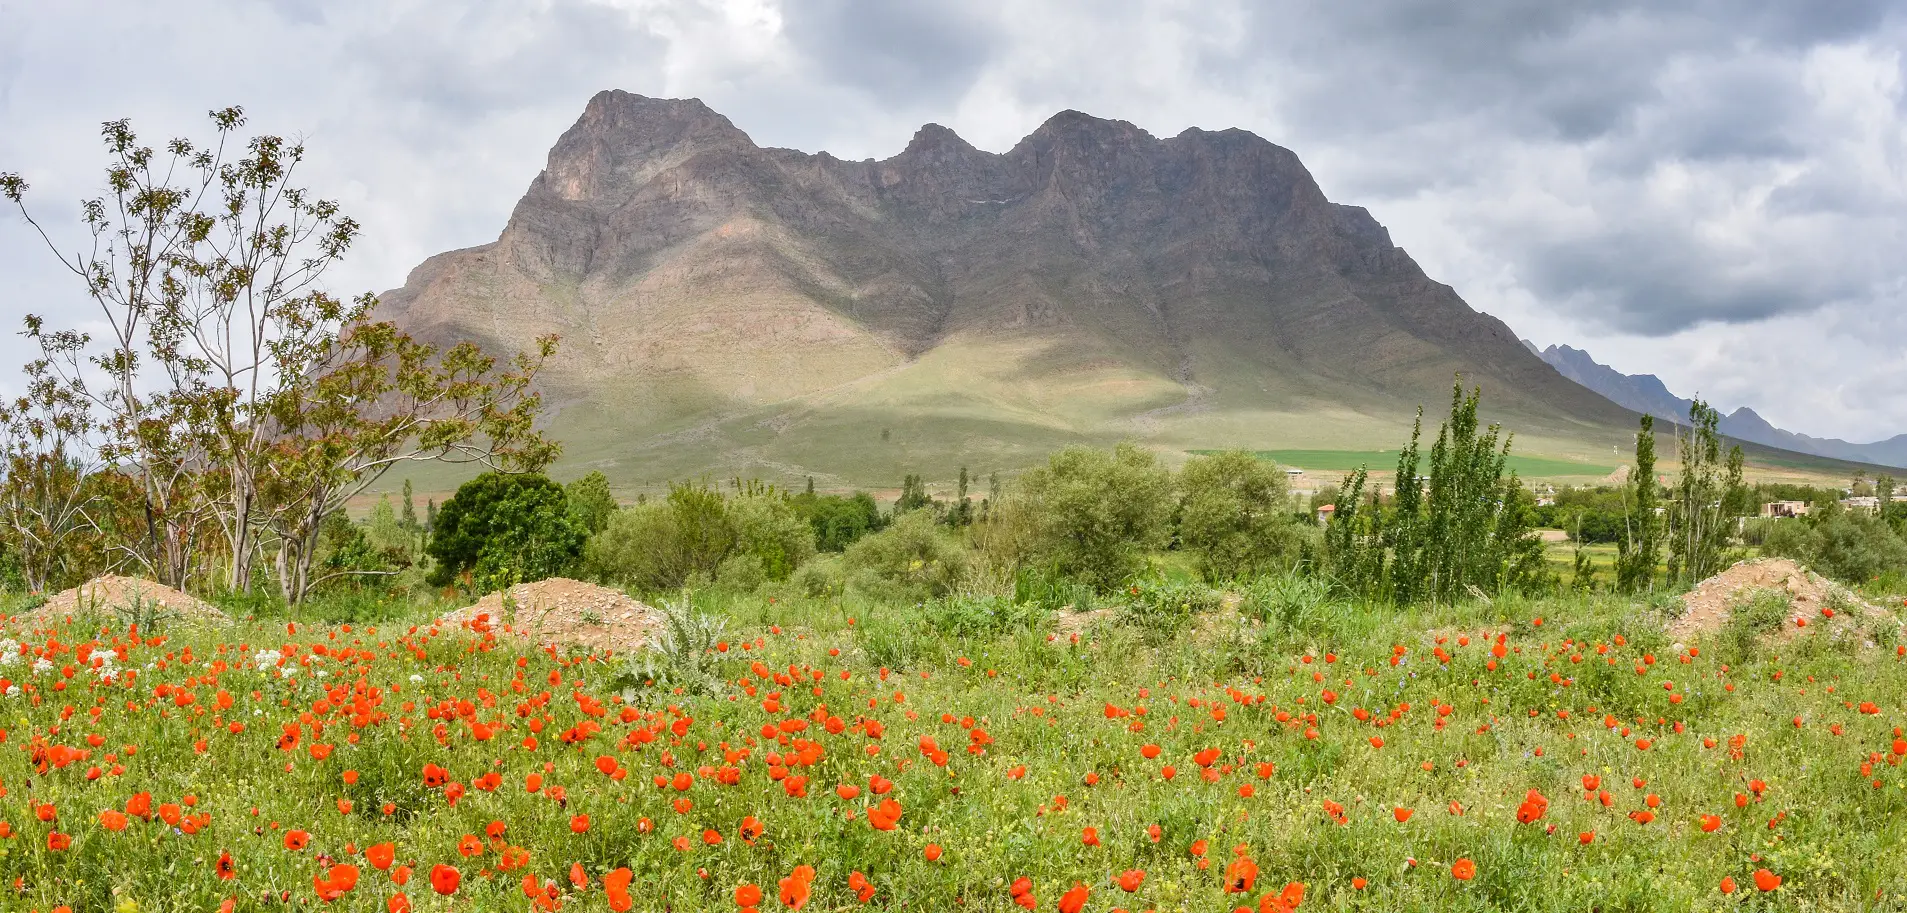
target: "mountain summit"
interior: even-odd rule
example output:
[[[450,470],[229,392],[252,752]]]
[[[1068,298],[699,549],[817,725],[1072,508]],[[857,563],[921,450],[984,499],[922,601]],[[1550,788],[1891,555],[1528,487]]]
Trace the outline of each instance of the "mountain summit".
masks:
[[[558,141],[495,243],[431,257],[382,300],[382,313],[427,340],[471,339],[503,351],[550,331],[565,339],[543,382],[571,460],[608,467],[627,484],[710,471],[882,483],[904,471],[1015,468],[1064,443],[1138,439],[1159,447],[1395,447],[1420,403],[1440,411],[1454,373],[1484,387],[1486,408],[1516,418],[1522,447],[1606,455],[1633,427],[1630,414],[1558,374],[1496,319],[1470,309],[1450,287],[1431,280],[1366,209],[1330,202],[1295,154],[1246,131],[1190,129],[1163,140],[1127,122],[1060,111],[1004,154],[979,150],[942,125],[924,125],[898,155],[876,162],[762,147],[704,103],[604,91]]]

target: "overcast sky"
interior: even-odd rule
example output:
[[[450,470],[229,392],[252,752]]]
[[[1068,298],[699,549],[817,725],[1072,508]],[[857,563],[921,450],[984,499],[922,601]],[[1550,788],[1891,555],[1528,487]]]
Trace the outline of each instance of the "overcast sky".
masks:
[[[1595,0],[587,0],[0,0],[0,169],[25,175],[37,214],[77,242],[77,200],[100,190],[99,122],[128,116],[147,139],[207,135],[206,110],[243,104],[255,130],[301,135],[311,148],[306,183],[364,222],[365,236],[329,282],[337,292],[391,289],[426,255],[493,240],[555,140],[598,89],[703,99],[761,143],[859,158],[895,155],[923,122],[945,123],[981,148],[1003,151],[1053,113],[1070,107],[1170,136],[1189,126],[1245,128],[1297,152],[1333,200],[1366,206],[1431,275],[1540,345],[1570,343],[1629,373],[1658,373],[1681,396],[1701,394],[1726,410],[1748,404],[1789,430],[1866,441],[1907,431],[1907,124],[1903,111],[1907,2],[1726,0],[1626,3]],[[79,320],[86,303],[11,212],[0,216],[0,327],[30,312]],[[4,361],[25,350],[10,334],[0,338]]]

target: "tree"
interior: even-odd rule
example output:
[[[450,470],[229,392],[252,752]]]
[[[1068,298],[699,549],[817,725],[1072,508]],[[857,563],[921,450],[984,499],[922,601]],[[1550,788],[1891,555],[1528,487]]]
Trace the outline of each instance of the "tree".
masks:
[[[601,531],[607,524],[610,516],[620,507],[611,491],[606,477],[599,471],[592,471],[565,487],[571,512],[581,525],[592,535]]]
[[[967,527],[973,523],[975,514],[973,504],[969,494],[970,477],[967,467],[961,466],[959,472],[956,497],[949,509],[946,518],[947,525],[957,528]]]
[[[324,520],[396,464],[414,460],[470,461],[495,469],[535,469],[553,459],[556,449],[531,428],[541,401],[527,390],[537,367],[554,351],[554,337],[538,340],[536,355],[518,355],[503,369],[469,343],[440,353],[385,324],[368,322],[376,301],[369,294],[346,302],[323,292],[321,278],[357,237],[357,223],[293,183],[305,148],[272,135],[236,142],[242,109],[213,111],[214,142],[171,141],[163,154],[141,144],[126,120],[105,124],[108,194],[82,204],[91,245],[68,258],[24,206],[27,185],[18,175],[0,175],[0,189],[87,290],[105,334],[48,329],[38,317],[27,318],[27,332],[61,380],[78,386],[97,416],[96,454],[135,483],[143,529],[123,550],[163,582],[183,586],[196,567],[223,559],[223,584],[239,591],[251,587],[256,559],[271,554],[286,598],[295,602],[306,591]]]
[[[69,583],[75,569],[87,566],[87,557],[95,553],[101,529],[98,514],[106,487],[96,481],[100,466],[84,449],[92,423],[83,390],[54,376],[43,359],[27,365],[27,391],[10,405],[0,406],[0,540],[14,557],[28,591],[45,592],[55,583]]]
[[[646,592],[659,592],[679,588],[695,576],[713,577],[734,547],[735,535],[726,500],[719,491],[700,484],[676,484],[664,501],[644,501],[614,513],[603,530],[588,542],[584,566],[598,579],[635,587]]]
[[[444,586],[468,572],[480,591],[503,588],[517,583],[543,579],[567,572],[582,554],[588,533],[571,514],[563,487],[539,473],[506,474],[489,471],[466,483],[443,506],[428,552],[437,563],[428,580],[433,585]]]
[[[1617,587],[1627,594],[1652,589],[1656,565],[1660,557],[1662,523],[1658,511],[1658,485],[1655,474],[1653,416],[1643,414],[1634,449],[1634,464],[1624,504],[1624,533],[1618,544],[1618,557],[1616,563]]]
[[[1689,431],[1678,436],[1678,453],[1683,468],[1668,508],[1669,577],[1691,585],[1718,572],[1725,562],[1728,543],[1737,519],[1744,513],[1747,498],[1742,479],[1742,454],[1738,446],[1731,448],[1724,465],[1718,431],[1719,413],[1698,398],[1691,406]]]
[[[922,478],[916,474],[908,474],[904,478],[901,492],[892,510],[896,517],[908,512],[934,506],[935,502],[927,492]]]
[[[827,552],[841,552],[865,535],[879,531],[885,526],[885,520],[873,498],[865,492],[857,492],[851,496],[827,495],[799,501],[797,506],[805,513],[814,532],[817,550]]]
[[[1276,466],[1240,449],[1192,458],[1179,474],[1179,539],[1183,548],[1196,554],[1207,581],[1218,582],[1288,566],[1298,553],[1300,541],[1288,503],[1289,493],[1286,477]]]
[[[1164,547],[1169,540],[1173,485],[1169,472],[1149,453],[1126,443],[1110,452],[1080,447],[1067,448],[1021,478],[1018,486],[1016,511],[1033,525],[1029,558],[1060,574],[1072,576],[1103,591],[1117,587],[1145,568],[1147,553]]]
[[[813,557],[816,551],[816,538],[812,525],[803,518],[786,496],[773,489],[744,494],[731,500],[727,506],[727,514],[734,532],[736,552],[757,559],[768,580],[776,581],[785,580],[800,565]]]
[[[402,485],[402,510],[400,521],[404,528],[414,533],[420,529],[419,523],[414,503],[412,481],[408,478],[404,478]]]
[[[1542,544],[1534,529],[1534,501],[1515,474],[1503,475],[1514,437],[1504,437],[1498,424],[1479,430],[1479,389],[1465,394],[1459,381],[1453,388],[1450,417],[1442,424],[1430,455],[1429,476],[1419,478],[1421,414],[1399,459],[1396,493],[1389,511],[1383,510],[1374,493],[1368,504],[1359,503],[1367,477],[1362,469],[1344,482],[1326,539],[1328,560],[1340,586],[1370,598],[1386,598],[1401,602],[1451,602],[1467,594],[1542,589],[1552,582],[1544,567]]]

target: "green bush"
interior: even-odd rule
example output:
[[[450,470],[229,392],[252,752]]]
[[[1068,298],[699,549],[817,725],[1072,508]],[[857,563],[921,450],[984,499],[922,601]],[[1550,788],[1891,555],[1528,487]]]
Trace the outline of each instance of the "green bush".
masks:
[[[884,527],[885,519],[873,498],[866,493],[858,492],[851,496],[827,495],[822,496],[804,495],[795,499],[795,505],[805,516],[813,529],[816,549],[825,552],[841,552],[861,538]]]
[[[1740,661],[1754,656],[1758,648],[1760,638],[1778,632],[1792,611],[1792,599],[1784,590],[1756,589],[1731,606],[1730,616],[1721,632],[1721,640],[1731,659]]]
[[[721,494],[703,485],[676,485],[666,499],[619,510],[611,516],[604,529],[588,542],[584,563],[587,574],[603,582],[629,586],[645,592],[663,592],[678,589],[695,576],[712,579],[733,546],[734,537],[727,513],[727,503]]]
[[[1173,487],[1169,473],[1150,453],[1123,443],[1111,452],[1078,447],[1065,449],[1021,478],[1004,522],[1024,523],[1028,535],[1013,541],[1026,552],[1022,560],[1109,592],[1144,570],[1148,554],[1169,543]]]
[[[1220,582],[1289,567],[1296,558],[1302,542],[1291,506],[1285,474],[1274,465],[1245,451],[1235,450],[1193,458],[1179,474],[1179,537],[1182,548],[1196,555],[1200,571],[1208,582]]]
[[[845,590],[847,574],[844,559],[838,555],[826,555],[803,564],[789,579],[796,591],[810,598],[836,598],[841,596]]]
[[[957,594],[927,603],[924,611],[928,626],[939,633],[960,637],[996,637],[1007,633],[1034,628],[1044,622],[1048,614],[1042,607],[1028,603],[1020,603],[1010,597]]]
[[[967,568],[967,556],[963,546],[938,526],[931,512],[915,511],[903,515],[882,532],[862,538],[845,552],[845,565],[852,581],[861,589],[898,595],[909,600],[917,601],[944,596],[953,591]]]
[[[761,559],[753,554],[737,553],[724,560],[715,574],[714,583],[717,587],[738,594],[754,593],[770,580]]]
[[[1847,511],[1835,506],[1813,517],[1774,521],[1761,531],[1761,547],[1765,554],[1793,558],[1830,577],[1852,584],[1864,584],[1884,575],[1907,570],[1907,544],[1891,526],[1872,514]]]
[[[428,551],[437,564],[429,578],[432,585],[444,586],[468,571],[481,589],[543,579],[569,572],[582,555],[588,532],[571,516],[564,488],[541,474],[486,473],[462,485],[439,511]]]
[[[816,554],[816,538],[812,525],[802,517],[788,498],[771,491],[741,495],[730,500],[727,506],[727,519],[733,531],[735,553],[753,557],[759,564],[767,580],[785,581],[796,569]]]
[[[1130,586],[1118,613],[1121,620],[1141,630],[1150,641],[1159,642],[1170,639],[1180,633],[1196,615],[1217,611],[1223,604],[1223,593],[1198,583],[1155,580],[1147,580]]]
[[[592,535],[601,532],[619,506],[609,487],[607,478],[599,471],[593,471],[564,487],[571,515]]]

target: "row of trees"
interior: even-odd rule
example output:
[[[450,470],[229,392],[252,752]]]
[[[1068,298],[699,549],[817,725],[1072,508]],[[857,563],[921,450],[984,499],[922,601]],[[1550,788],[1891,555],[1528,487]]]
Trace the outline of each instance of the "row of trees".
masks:
[[[803,587],[836,590],[854,575],[908,596],[939,596],[963,584],[1010,586],[1025,573],[1111,591],[1145,571],[1154,552],[1175,547],[1194,555],[1204,576],[1218,582],[1291,568],[1310,547],[1308,516],[1293,504],[1283,472],[1243,451],[1197,457],[1175,476],[1150,453],[1123,445],[1113,451],[1069,448],[1004,489],[997,483],[978,506],[965,496],[937,503],[911,480],[890,512],[883,513],[870,495],[793,494],[762,483],[736,481],[725,490],[702,483],[674,484],[666,496],[618,508],[598,473],[563,488],[538,473],[488,473],[462,486],[438,513],[428,547],[433,585],[461,582],[477,590],[560,574],[577,574],[654,593],[703,582],[747,587],[789,580],[808,569]]]
[[[104,124],[105,192],[80,206],[86,239],[69,250],[27,208],[28,183],[17,174],[0,174],[0,191],[65,267],[93,306],[89,332],[28,316],[24,332],[40,352],[25,368],[24,393],[0,411],[0,519],[9,555],[27,586],[40,590],[104,570],[128,570],[177,586],[191,584],[242,592],[272,580],[287,601],[301,601],[324,576],[313,571],[326,522],[395,467],[424,461],[459,462],[512,471],[540,469],[559,453],[533,426],[542,405],[530,385],[557,343],[551,336],[503,362],[468,342],[440,349],[373,318],[373,296],[345,300],[327,293],[321,280],[359,235],[359,224],[294,182],[306,149],[274,135],[238,139],[246,120],[240,108],[211,112],[215,137],[205,144],[177,138],[158,150],[143,144],[125,120]]]

